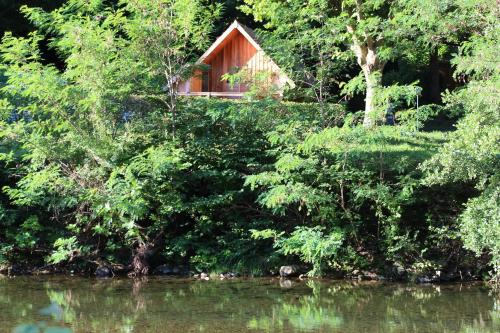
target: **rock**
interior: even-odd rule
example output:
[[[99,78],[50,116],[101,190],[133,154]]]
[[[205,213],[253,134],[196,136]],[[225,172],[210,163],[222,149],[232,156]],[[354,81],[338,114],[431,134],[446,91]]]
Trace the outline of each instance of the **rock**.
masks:
[[[440,280],[446,282],[452,282],[457,281],[461,279],[459,272],[455,271],[450,271],[440,274]]]
[[[36,275],[47,275],[52,274],[52,271],[48,269],[40,269],[33,273]],[[70,273],[73,274],[73,272]]]
[[[362,280],[379,280],[379,276],[375,273],[373,272],[363,271],[362,274]]]
[[[408,279],[407,278],[408,274],[406,270],[403,266],[403,265],[397,262],[390,266],[387,270],[388,275],[394,280],[399,281]]]
[[[154,269],[153,273],[157,275],[172,275],[172,270],[171,266],[167,265],[160,265]]]
[[[111,268],[107,266],[99,266],[96,270],[94,274],[97,278],[109,278],[114,276],[113,272]]]
[[[201,273],[200,275],[200,279],[202,280],[206,280],[206,281],[210,280],[209,275],[206,273]]]
[[[430,283],[433,281],[427,276],[417,276],[415,279],[415,283],[422,284]]]
[[[236,277],[237,277],[237,273],[229,272],[224,272],[226,273],[222,273],[219,275],[220,279],[232,279]]]
[[[420,284],[425,284],[438,282],[440,281],[440,277],[436,275],[420,275],[415,277],[415,283]]]
[[[299,270],[297,266],[293,265],[288,265],[286,266],[281,266],[279,272],[280,276],[283,277],[289,277],[298,276],[299,274]]]
[[[279,282],[280,283],[280,287],[283,288],[288,289],[293,287],[293,282],[291,280],[287,279],[285,279],[281,278]]]
[[[346,276],[349,278],[353,280],[364,281],[373,281],[383,280],[387,279],[383,276],[377,274],[377,273],[369,271],[365,271],[355,270]]]
[[[10,276],[15,276],[28,274],[28,272],[24,270],[23,269],[21,266],[14,264],[15,265],[8,266],[7,269],[7,275]]]
[[[309,277],[305,274],[300,274],[299,277],[300,280],[303,280],[308,278]]]
[[[423,284],[428,283],[434,283],[442,281],[446,281],[445,279],[446,277],[444,273],[443,275],[441,270],[437,270],[433,272],[435,273],[430,272],[417,274],[414,278],[415,283]]]
[[[154,274],[159,275],[172,276],[176,276],[181,275],[181,269],[178,267],[165,264],[163,265],[161,265],[155,268],[154,273]]]

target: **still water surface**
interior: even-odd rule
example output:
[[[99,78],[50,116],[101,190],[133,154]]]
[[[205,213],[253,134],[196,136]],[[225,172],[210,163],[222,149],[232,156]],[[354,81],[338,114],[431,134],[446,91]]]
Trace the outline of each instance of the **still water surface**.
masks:
[[[18,324],[29,324],[67,327],[76,333],[132,332],[136,333],[163,332],[179,333],[194,332],[342,332],[470,332],[500,332],[500,295],[479,284],[428,285],[424,286],[387,283],[358,283],[342,281],[315,281],[284,283],[276,279],[241,279],[218,281],[196,281],[161,278],[151,278],[142,280],[120,279],[101,280],[72,277],[19,277],[15,278],[0,278],[0,332],[11,333]]]

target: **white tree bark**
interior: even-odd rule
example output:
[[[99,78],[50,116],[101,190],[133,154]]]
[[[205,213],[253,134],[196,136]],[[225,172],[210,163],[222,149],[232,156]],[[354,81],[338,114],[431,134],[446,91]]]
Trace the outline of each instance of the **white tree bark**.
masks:
[[[377,91],[382,87],[382,75],[380,71],[371,69],[363,69],[364,74],[366,83],[365,109],[363,124],[365,127],[369,127],[373,126],[376,122],[380,120],[380,115],[377,113],[376,102]]]
[[[365,78],[366,86],[365,109],[364,120],[363,122],[364,126],[369,127],[373,126],[377,122],[376,105],[376,98],[377,92],[382,86],[382,71],[386,63],[378,58],[376,44],[371,37],[368,37],[365,42],[361,42],[353,33],[353,43],[352,48],[357,57],[357,61],[363,72]]]
[[[359,38],[360,33],[356,29],[355,25],[349,23],[346,28],[351,35],[352,41],[352,49],[357,57],[357,61],[363,72],[366,84],[365,110],[363,123],[365,127],[371,127],[379,120],[376,111],[376,100],[377,92],[382,86],[382,72],[386,62],[381,60],[380,59],[377,53],[377,45],[381,42],[372,36],[364,33],[362,39]],[[360,0],[356,1],[356,8],[353,14],[355,16],[358,23],[364,19],[362,11],[362,4]]]

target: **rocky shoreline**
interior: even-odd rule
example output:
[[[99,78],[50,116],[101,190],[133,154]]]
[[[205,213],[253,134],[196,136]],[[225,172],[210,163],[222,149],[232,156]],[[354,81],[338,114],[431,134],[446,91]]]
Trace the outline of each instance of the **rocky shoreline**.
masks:
[[[354,270],[348,273],[338,272],[334,274],[326,274],[321,278],[323,279],[370,281],[405,282],[411,282],[419,284],[457,282],[479,281],[482,279],[473,275],[468,271],[463,272],[459,270],[452,272],[445,272],[437,271],[424,274],[413,274],[402,267],[395,267],[384,275],[373,271],[365,270]],[[0,276],[5,276],[9,277],[33,275],[63,275],[92,277],[103,279],[118,277],[135,277],[127,266],[115,265],[100,265],[96,267],[94,271],[79,271],[66,268],[52,266],[36,267],[27,267],[19,265],[5,265],[0,267]],[[163,264],[156,267],[152,272],[151,276],[159,276],[181,278],[188,278],[205,281],[218,279],[223,280],[229,279],[257,277],[258,276],[229,271],[219,272],[193,271],[185,267],[166,264]],[[307,269],[297,265],[282,265],[277,272],[270,272],[267,274],[259,275],[258,277],[278,277],[284,280],[289,279],[295,279],[302,280],[315,278],[307,275]]]

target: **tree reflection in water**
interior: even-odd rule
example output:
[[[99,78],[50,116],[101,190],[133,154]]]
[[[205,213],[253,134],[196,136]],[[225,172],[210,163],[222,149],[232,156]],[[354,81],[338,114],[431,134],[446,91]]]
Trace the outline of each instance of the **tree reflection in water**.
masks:
[[[237,280],[229,281],[194,281],[157,278],[100,280],[58,277],[44,278],[29,278],[0,279],[0,332],[11,332],[17,325],[43,322],[46,326],[71,328],[74,333],[86,332],[132,332],[136,333],[165,332],[361,332],[500,332],[500,296],[479,285],[465,285],[419,286],[399,284],[364,283],[310,280],[306,282],[280,283],[275,279]],[[67,330],[53,333],[69,333]],[[24,332],[45,332],[41,330]]]

